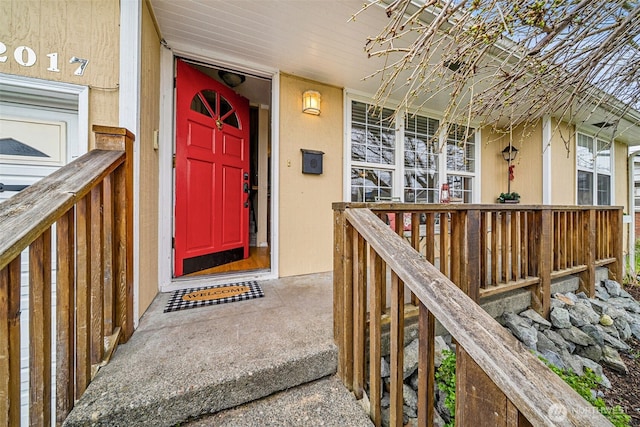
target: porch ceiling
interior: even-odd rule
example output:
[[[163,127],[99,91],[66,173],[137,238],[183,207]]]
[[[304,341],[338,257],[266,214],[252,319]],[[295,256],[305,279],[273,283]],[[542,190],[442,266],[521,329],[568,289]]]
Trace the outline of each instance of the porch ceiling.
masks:
[[[181,51],[200,52],[223,63],[234,64],[251,69],[253,64],[257,70],[268,68],[333,85],[353,89],[371,94],[375,92],[380,82],[379,77],[363,81],[364,77],[380,67],[381,60],[367,57],[363,48],[367,37],[376,35],[388,21],[383,8],[377,6],[358,17],[355,22],[348,22],[349,18],[363,6],[363,0],[264,0],[260,1],[240,0],[196,0],[190,1],[150,0],[162,35],[170,47]]]
[[[276,70],[324,83],[356,90],[371,95],[376,91],[380,83],[380,77],[362,79],[381,67],[383,59],[368,58],[364,51],[364,45],[367,37],[376,35],[388,22],[384,8],[378,5],[358,16],[354,23],[348,20],[360,10],[365,0],[150,0],[162,36],[170,47],[176,51],[212,59],[219,66],[224,66],[247,73]],[[640,124],[637,120],[637,111],[620,122],[617,138],[628,145],[640,145]],[[584,117],[577,117],[576,122],[583,128],[603,132],[590,124],[606,120],[610,114],[598,107],[595,111],[586,111]],[[426,105],[431,110],[442,110],[448,101],[444,92]]]

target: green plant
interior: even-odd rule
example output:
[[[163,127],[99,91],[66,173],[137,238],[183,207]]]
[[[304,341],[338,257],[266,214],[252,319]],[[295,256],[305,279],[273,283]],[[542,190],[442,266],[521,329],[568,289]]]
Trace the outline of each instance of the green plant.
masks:
[[[451,415],[451,421],[444,426],[446,427],[453,427],[455,424],[455,410],[456,388],[456,358],[455,353],[449,350],[444,350],[443,355],[445,356],[440,366],[435,373],[435,380],[440,390],[446,393],[445,406],[449,411]]]
[[[590,368],[585,368],[584,375],[580,376],[570,370],[562,370],[550,364],[544,357],[539,358],[554,372],[602,414],[616,427],[625,427],[630,426],[631,417],[625,413],[624,409],[618,405],[611,407],[607,407],[605,402],[601,397],[593,397],[592,390],[597,388],[600,379]]]
[[[505,203],[506,200],[519,200],[521,196],[516,192],[512,192],[508,193],[502,193],[498,196],[497,201],[501,203]]]

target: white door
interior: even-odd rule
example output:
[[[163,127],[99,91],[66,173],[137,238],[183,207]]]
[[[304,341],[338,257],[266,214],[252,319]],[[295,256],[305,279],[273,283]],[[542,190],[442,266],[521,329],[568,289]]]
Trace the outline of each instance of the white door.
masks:
[[[78,141],[78,111],[48,106],[27,105],[2,101],[0,105],[0,202],[9,198],[22,188],[31,185],[77,157],[82,150]],[[28,341],[29,321],[28,250],[22,252],[21,265],[22,265],[21,310],[21,425],[28,425],[29,393],[29,345]],[[55,258],[53,256],[52,274],[53,286],[52,305],[52,375],[55,373]],[[55,421],[55,382],[52,381],[52,420]]]

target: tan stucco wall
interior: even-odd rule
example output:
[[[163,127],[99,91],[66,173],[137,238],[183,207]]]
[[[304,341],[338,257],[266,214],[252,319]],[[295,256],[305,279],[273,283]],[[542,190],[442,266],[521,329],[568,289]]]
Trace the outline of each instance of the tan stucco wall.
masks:
[[[280,81],[279,178],[280,183],[279,204],[279,276],[287,276],[332,270],[333,217],[331,202],[342,201],[343,175],[343,93],[342,89],[282,74]],[[324,151],[323,175],[314,175],[302,174],[302,159],[301,148]],[[321,115],[315,116],[302,113],[302,93],[309,88],[321,92]]]
[[[0,56],[7,56],[6,62],[0,62],[0,72],[3,73],[89,86],[89,146],[93,146],[92,124],[116,126],[118,121],[119,43],[119,0],[43,1],[19,0],[1,0],[0,5],[0,41],[6,45],[7,51]],[[32,48],[36,55],[36,63],[29,67],[20,65],[14,58],[14,50],[20,46]],[[69,59],[74,56],[89,60],[83,76],[75,76],[74,71],[78,68],[78,64],[70,64]],[[48,71],[49,59],[46,55],[52,53],[58,53],[58,64],[59,72]]]
[[[514,179],[511,183],[511,191],[519,193],[521,197],[520,202],[526,204],[540,204],[542,200],[542,128],[540,123],[525,128],[519,127],[512,131],[512,145],[519,150],[514,163]],[[500,135],[492,132],[488,127],[482,130],[481,163],[481,203],[495,203],[500,193],[508,191],[508,164],[503,158],[501,152],[509,143],[509,135]]]
[[[564,122],[560,123],[556,120],[552,118],[551,123],[551,162],[552,166],[551,175],[551,201],[552,205],[575,205],[577,200],[576,177],[576,150],[575,127]]]
[[[139,203],[140,207],[139,228],[140,243],[139,260],[139,314],[142,315],[152,301],[158,290],[158,180],[159,174],[158,151],[153,148],[154,138],[154,130],[159,129],[160,71],[160,38],[154,25],[152,17],[149,11],[147,2],[144,1],[142,15],[141,84],[140,109],[141,113],[140,124],[140,131],[137,139],[140,149],[140,189]]]

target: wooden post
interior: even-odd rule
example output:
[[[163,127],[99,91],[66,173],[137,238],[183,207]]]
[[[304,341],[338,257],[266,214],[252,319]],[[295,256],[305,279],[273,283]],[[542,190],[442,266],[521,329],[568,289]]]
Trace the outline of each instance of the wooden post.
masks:
[[[547,319],[550,309],[551,267],[553,254],[552,251],[552,237],[551,232],[552,212],[548,209],[544,208],[536,213],[538,227],[533,231],[535,234],[534,242],[537,242],[537,251],[536,258],[537,262],[536,269],[536,273],[540,280],[539,284],[532,289],[532,306],[538,313]]]
[[[342,338],[340,360],[342,366],[343,378],[343,382],[347,388],[351,391],[353,390],[353,334],[353,301],[354,295],[353,270],[354,266],[352,248],[352,227],[345,219],[344,224],[344,276],[343,274],[344,281],[342,291],[343,295],[342,297],[344,310],[343,313]]]
[[[94,125],[92,129],[95,134],[96,144],[96,149],[109,150],[124,150],[126,156],[123,170],[121,166],[115,173],[115,207],[114,212],[115,230],[114,245],[116,249],[114,266],[116,294],[116,315],[117,323],[122,329],[121,342],[127,342],[133,332],[133,271],[134,265],[133,256],[133,151],[134,135],[128,129]]]
[[[0,271],[0,425],[7,426],[20,426],[20,409],[21,405],[20,396],[20,305],[21,257],[19,253],[7,266]]]
[[[623,279],[623,213],[622,208],[618,209],[610,212],[611,221],[609,225],[610,229],[609,234],[611,238],[611,249],[612,253],[611,256],[617,260],[609,266],[610,272],[613,279],[621,283]]]
[[[579,273],[579,290],[586,293],[592,299],[595,295],[595,272],[596,250],[596,212],[593,208],[582,212],[580,225],[584,238],[581,248],[582,257],[581,262],[586,265],[586,270]]]
[[[457,346],[456,357],[456,400],[455,419],[456,425],[484,425],[514,427],[522,427],[531,425],[519,412],[515,406],[471,357],[466,352],[461,346]]]
[[[344,311],[343,293],[344,279],[344,234],[345,222],[343,210],[334,208],[333,216],[334,218],[334,229],[333,282],[333,320],[334,342],[337,346],[339,355],[337,359],[341,360],[341,354],[343,353],[342,344],[342,331],[344,319],[343,311]],[[342,363],[339,362],[337,375],[343,380]]]

